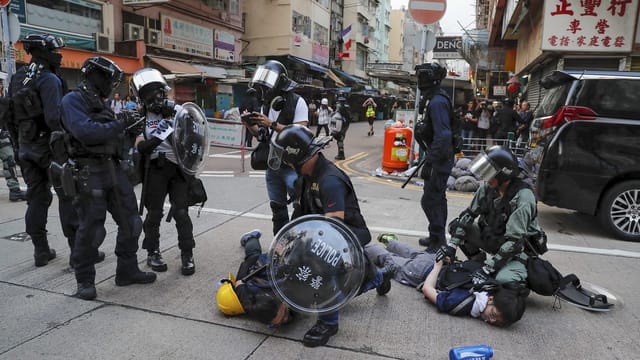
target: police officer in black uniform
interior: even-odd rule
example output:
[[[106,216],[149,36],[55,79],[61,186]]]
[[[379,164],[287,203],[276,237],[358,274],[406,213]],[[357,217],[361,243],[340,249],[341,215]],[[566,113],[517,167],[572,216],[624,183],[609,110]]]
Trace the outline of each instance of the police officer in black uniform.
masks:
[[[75,263],[75,272],[78,288],[75,297],[87,300],[96,298],[95,279],[95,263],[98,257],[98,247],[104,240],[106,233],[104,225],[107,211],[111,214],[118,226],[115,251],[118,258],[117,263],[115,282],[119,287],[137,283],[150,283],[155,281],[156,275],[151,272],[143,272],[139,269],[136,254],[138,247],[137,241],[142,229],[142,221],[137,212],[137,203],[133,189],[124,170],[120,166],[120,162],[128,152],[124,145],[126,138],[130,140],[142,131],[140,124],[144,125],[136,112],[123,112],[116,118],[113,112],[103,102],[122,79],[122,71],[115,63],[105,57],[91,57],[85,61],[81,69],[83,80],[77,89],[64,96],[61,103],[61,109],[63,125],[71,137],[69,145],[71,159],[77,167],[77,198],[74,203],[80,218],[80,226],[72,256]]]
[[[339,94],[337,99],[337,103],[335,112],[340,115],[342,122],[339,131],[332,132],[332,136],[336,139],[338,147],[338,153],[335,157],[336,160],[345,160],[344,145],[344,141],[351,121],[350,108],[343,94]]]
[[[320,214],[338,219],[351,229],[363,247],[371,241],[371,236],[360,210],[354,188],[348,176],[332,162],[324,157],[320,151],[332,138],[316,139],[310,129],[300,125],[289,125],[280,132],[272,143],[273,148],[269,161],[280,161],[294,168],[302,178],[302,182],[299,188],[299,205],[294,212],[293,218],[311,214]],[[339,311],[320,315],[315,325],[304,335],[303,344],[309,347],[314,347],[326,344],[331,337],[337,333],[338,329]],[[367,259],[367,271],[359,292],[360,294],[374,288],[380,296],[389,292],[393,275],[393,269],[383,271],[379,270]]]
[[[18,157],[24,179],[27,185],[27,198],[28,204],[25,216],[26,231],[33,241],[35,266],[43,266],[56,257],[56,251],[49,247],[46,227],[49,207],[52,201],[51,188],[52,184],[48,171],[52,156],[49,144],[52,131],[61,130],[59,104],[66,90],[65,84],[57,74],[61,65],[62,56],[58,50],[64,46],[63,40],[48,34],[28,34],[22,42],[26,52],[31,55],[30,63],[18,70],[11,80],[9,94],[12,99],[14,116],[8,127],[13,140],[18,142]],[[56,188],[59,199],[59,214],[63,232],[72,250],[78,224],[78,218],[69,197],[65,196]],[[104,252],[100,258],[104,260]],[[73,261],[69,263],[73,268]]]
[[[418,86],[421,92],[421,100],[418,113],[423,114],[423,120],[416,125],[416,139],[425,152],[425,160],[420,174],[424,180],[423,195],[421,199],[421,206],[428,220],[428,229],[429,237],[420,239],[420,245],[428,246],[427,251],[434,254],[442,245],[446,244],[445,229],[448,212],[447,210],[446,185],[454,163],[452,120],[452,106],[451,101],[445,91],[441,89],[441,82],[446,76],[448,70],[437,63],[426,63],[416,67],[418,80]],[[425,112],[425,101],[429,102]]]

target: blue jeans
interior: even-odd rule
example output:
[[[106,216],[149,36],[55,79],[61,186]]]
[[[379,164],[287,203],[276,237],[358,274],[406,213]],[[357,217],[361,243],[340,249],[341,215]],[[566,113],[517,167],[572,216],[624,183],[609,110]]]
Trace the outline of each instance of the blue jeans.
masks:
[[[268,197],[269,197],[272,214],[273,230],[274,236],[289,220],[289,216],[287,206],[287,196],[292,198],[295,197],[295,193],[294,184],[298,177],[295,170],[285,165],[284,165],[277,170],[274,170],[267,168],[265,177]]]
[[[474,134],[474,133],[473,129],[462,129],[461,131],[461,135],[463,139],[464,148],[469,149],[471,141],[470,139],[473,138]]]

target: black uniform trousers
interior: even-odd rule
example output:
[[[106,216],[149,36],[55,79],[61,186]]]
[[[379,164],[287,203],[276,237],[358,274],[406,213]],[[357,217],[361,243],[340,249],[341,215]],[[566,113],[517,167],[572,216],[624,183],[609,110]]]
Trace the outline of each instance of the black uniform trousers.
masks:
[[[168,193],[172,209],[172,216],[175,221],[178,234],[178,245],[181,251],[190,253],[195,246],[193,235],[193,225],[188,213],[187,198],[189,184],[185,176],[176,164],[166,159],[162,160],[155,159],[150,161],[148,176],[144,186],[146,186],[144,203],[147,213],[143,226],[145,235],[142,247],[150,251],[158,250],[160,234],[159,230],[163,215],[163,208],[165,199]]]
[[[106,237],[105,223],[107,210],[111,215],[118,227],[116,239],[115,253],[118,258],[117,263],[116,274],[120,276],[127,276],[139,271],[136,253],[138,249],[138,239],[141,232],[142,221],[137,211],[137,202],[133,188],[126,175],[115,160],[97,160],[88,165],[79,160],[81,167],[78,180],[79,194],[74,204],[80,219],[80,226],[78,230],[73,255],[76,279],[80,283],[95,283],[95,263],[98,257],[98,249]]]
[[[34,245],[35,252],[47,252],[49,248],[47,237],[47,225],[48,213],[53,197],[51,193],[51,188],[52,184],[49,177],[48,168],[29,159],[22,159],[20,162],[22,174],[27,187],[27,198],[28,204],[25,216],[25,223],[26,231],[30,236]],[[64,235],[67,239],[70,249],[73,249],[76,232],[79,226],[79,220],[76,212],[72,204],[72,198],[64,196],[61,190],[56,188],[56,192],[58,195],[58,208],[61,225]]]

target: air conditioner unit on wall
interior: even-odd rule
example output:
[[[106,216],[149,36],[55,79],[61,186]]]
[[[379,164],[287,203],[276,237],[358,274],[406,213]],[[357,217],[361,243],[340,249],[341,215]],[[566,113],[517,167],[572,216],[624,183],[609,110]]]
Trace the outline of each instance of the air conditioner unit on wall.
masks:
[[[113,47],[113,43],[110,39],[109,36],[103,33],[94,33],[94,39],[96,42],[96,51],[99,52],[108,52],[112,53],[114,51]]]
[[[144,27],[139,25],[129,23],[125,23],[124,26],[123,40],[125,41],[140,40],[144,40]]]
[[[160,30],[151,29],[147,29],[147,39],[146,43],[151,46],[160,47],[161,47],[161,35],[162,35]]]

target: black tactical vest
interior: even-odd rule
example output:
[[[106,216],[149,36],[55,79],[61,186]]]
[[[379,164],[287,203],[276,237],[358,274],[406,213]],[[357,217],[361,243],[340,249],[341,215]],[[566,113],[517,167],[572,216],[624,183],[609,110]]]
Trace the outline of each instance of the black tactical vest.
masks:
[[[478,222],[480,226],[482,234],[482,238],[486,244],[485,250],[491,253],[497,253],[500,247],[505,242],[504,235],[506,232],[506,224],[513,211],[510,205],[511,201],[520,190],[531,187],[526,183],[517,177],[511,181],[504,196],[499,201],[496,207],[492,204],[500,197],[499,193],[497,189],[489,189],[485,198],[481,199],[478,212],[481,214]]]
[[[348,176],[341,170],[335,166],[320,153],[319,158],[316,164],[315,172],[319,174],[317,179],[305,177],[304,180],[303,192],[301,195],[301,206],[303,210],[303,214],[324,214],[324,207],[321,200],[319,185],[326,176],[334,176],[340,179],[348,188],[347,198],[345,200],[345,213],[343,222],[350,227],[363,229],[367,229],[366,223],[360,212],[357,198],[352,184]]]

